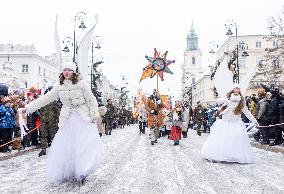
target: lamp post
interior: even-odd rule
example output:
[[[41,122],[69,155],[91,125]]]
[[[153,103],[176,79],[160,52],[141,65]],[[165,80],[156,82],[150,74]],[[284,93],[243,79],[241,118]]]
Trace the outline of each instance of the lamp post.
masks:
[[[8,61],[4,62],[3,67],[3,72],[5,72],[5,70],[7,74],[7,71],[10,71],[12,72],[13,71],[12,62],[10,60],[10,52],[13,52],[14,48],[13,44],[9,43],[8,45],[7,52],[7,60]]]
[[[78,50],[78,46],[76,38],[76,24],[79,20],[80,24],[78,27],[79,28],[83,30],[87,27],[85,25],[84,23],[87,18],[87,15],[83,12],[78,12],[74,17],[74,26],[73,39],[74,43],[73,41],[74,48],[73,46],[73,62],[77,64],[76,59],[77,52]]]
[[[233,35],[232,29],[235,28],[235,34],[236,46],[233,52],[233,56],[228,65],[228,67],[233,73],[233,82],[235,83],[239,83],[240,81],[239,68],[240,70],[239,63],[239,49],[243,50],[243,52],[241,56],[246,57],[250,55],[245,51],[248,49],[248,45],[245,43],[241,43],[243,44],[239,45],[238,38],[238,28],[236,22],[233,20],[229,20],[225,23],[225,27],[226,27],[228,31],[227,31],[226,35],[229,36]],[[236,63],[233,62],[236,61]]]
[[[98,85],[97,81],[100,80],[101,76],[101,75],[98,70],[98,66],[103,63],[102,58],[99,58],[98,55],[98,53],[96,59],[95,58],[95,49],[97,50],[101,49],[101,40],[99,36],[95,36],[92,42],[91,49],[92,54],[91,63],[91,88],[92,92],[95,96],[98,102],[102,102],[101,97],[102,99],[101,92],[98,91]]]
[[[70,52],[68,45],[71,45],[73,48],[73,54],[72,61],[77,64],[76,57],[77,57],[78,45],[77,40],[78,42],[76,35],[76,25],[79,21],[80,25],[78,27],[79,29],[84,30],[86,27],[84,23],[86,21],[87,17],[87,15],[83,12],[77,12],[79,13],[75,14],[74,19],[73,34],[73,38],[69,37],[67,37],[63,40],[64,48],[62,51],[66,52]],[[78,72],[78,68],[77,66],[76,72]]]

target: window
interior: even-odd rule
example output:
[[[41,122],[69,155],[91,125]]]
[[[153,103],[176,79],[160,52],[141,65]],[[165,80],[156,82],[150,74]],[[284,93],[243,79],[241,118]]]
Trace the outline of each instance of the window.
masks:
[[[41,75],[41,68],[42,67],[38,66],[38,75]]]
[[[273,48],[278,48],[278,42],[277,41],[273,41]]]
[[[279,68],[280,66],[280,62],[278,58],[277,60],[273,60],[273,62],[272,63],[274,68]]]
[[[195,65],[196,62],[195,57],[192,57],[192,65]]]
[[[245,58],[244,57],[240,57],[238,60],[239,66],[239,68],[244,68],[245,66]]]
[[[256,48],[261,48],[261,41],[256,41]]]
[[[195,77],[192,77],[192,84],[195,84]]]
[[[263,68],[263,59],[261,58],[256,58],[256,66],[259,68]]]
[[[245,41],[240,41],[239,44],[239,48],[243,48],[245,43],[243,42]]]
[[[28,64],[22,64],[22,71],[23,73],[27,73],[28,71]]]
[[[46,69],[44,67],[43,74],[44,78],[46,75]]]

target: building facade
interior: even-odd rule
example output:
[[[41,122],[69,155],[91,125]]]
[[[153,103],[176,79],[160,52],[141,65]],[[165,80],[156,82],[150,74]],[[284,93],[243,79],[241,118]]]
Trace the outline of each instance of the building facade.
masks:
[[[8,44],[0,44],[0,73],[1,75],[0,82],[10,83],[10,82],[18,84],[14,85],[8,84],[12,87],[28,88],[32,86],[39,88],[44,88],[50,86],[54,84],[58,77],[57,68],[56,64],[40,56],[36,52],[35,45],[22,45],[18,44],[14,45]]]
[[[238,49],[239,78],[240,84],[245,77],[246,77],[247,73],[252,71],[252,69],[260,67],[265,63],[266,48],[273,48],[273,42],[267,41],[264,35],[245,35],[243,36],[238,36],[238,39],[232,36],[228,38],[222,46],[218,50],[215,54],[216,59],[217,63],[210,65],[214,67],[220,61],[225,60],[229,61],[232,56],[233,51],[235,50],[238,43],[239,51]],[[213,82],[210,78],[212,73],[209,69],[199,78],[193,86],[192,91],[192,106],[195,107],[197,102],[199,101],[203,104],[211,103],[217,98],[216,94],[214,90],[214,86]],[[255,92],[255,88],[258,83],[252,82],[250,86],[245,95],[249,95]],[[245,50],[249,56],[241,56]]]
[[[182,84],[182,96],[184,102],[185,100],[188,104],[189,99],[189,95],[192,84],[195,84],[197,77],[199,77],[202,73],[203,68],[202,63],[202,53],[199,47],[198,46],[198,36],[192,24],[190,32],[187,36],[187,45],[184,54],[184,61],[181,67],[182,69],[182,80],[181,78]]]

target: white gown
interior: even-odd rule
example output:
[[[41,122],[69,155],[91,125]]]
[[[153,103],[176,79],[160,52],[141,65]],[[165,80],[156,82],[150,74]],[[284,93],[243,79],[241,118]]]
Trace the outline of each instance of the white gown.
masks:
[[[222,116],[222,118],[216,121],[211,128],[209,137],[207,139],[202,148],[201,153],[202,158],[212,161],[244,163],[245,164],[254,163],[254,159],[252,155],[251,148],[248,135],[244,123],[242,122],[241,115],[235,115],[233,111],[234,111],[240,100],[231,101],[227,99],[219,100],[219,103],[223,103],[227,105],[227,107]],[[257,123],[256,119],[250,113],[246,106],[243,108],[243,112],[249,120],[250,120],[254,123]]]
[[[63,126],[58,131],[53,141],[48,155],[47,164],[47,176],[49,183],[58,184],[65,181],[70,179],[75,178],[80,181],[80,175],[86,176],[94,172],[98,167],[103,157],[103,147],[101,139],[99,136],[98,131],[96,124],[93,124],[85,121],[81,118],[77,112],[73,111]]]

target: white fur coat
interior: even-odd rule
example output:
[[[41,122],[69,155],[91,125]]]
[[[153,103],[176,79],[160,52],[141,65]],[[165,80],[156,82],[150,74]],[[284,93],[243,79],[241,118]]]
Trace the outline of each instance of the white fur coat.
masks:
[[[72,84],[72,80],[64,80],[63,84],[58,86],[54,87],[51,91],[28,104],[26,106],[27,113],[32,113],[41,108],[54,101],[59,98],[63,105],[60,114],[58,127],[61,128],[65,123],[69,116],[72,111],[78,112],[82,119],[89,122],[93,119],[99,118],[98,107],[96,99],[93,95],[90,88],[82,79],[76,84]]]

